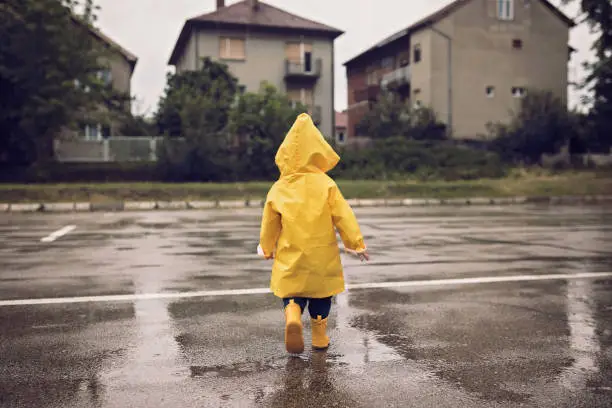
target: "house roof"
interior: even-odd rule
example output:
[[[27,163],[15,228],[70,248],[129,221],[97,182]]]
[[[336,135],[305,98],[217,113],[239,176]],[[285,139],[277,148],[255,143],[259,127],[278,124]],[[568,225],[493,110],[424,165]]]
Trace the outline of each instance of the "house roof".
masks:
[[[134,69],[138,59],[135,55],[130,52],[109,37],[100,31],[94,28],[92,32],[97,38],[109,45],[109,47],[115,50],[121,54],[130,64],[132,66],[132,70]]]
[[[326,36],[334,39],[343,34],[343,31],[290,13],[260,1],[256,10],[253,7],[250,0],[244,0],[211,12],[186,20],[169,60],[169,65],[175,65],[189,38],[191,31],[194,27],[226,28],[231,29],[242,28],[256,28],[269,31],[290,30],[300,33]]]
[[[107,45],[112,49],[116,50],[120,54],[130,63],[132,71],[135,68],[138,58],[132,53],[127,50],[115,41],[102,32],[98,29],[90,25],[87,27],[92,34],[92,35]],[[72,14],[72,19],[74,23],[79,24],[85,26],[86,24],[80,19]]]
[[[346,66],[361,59],[382,48],[389,44],[394,42],[425,27],[438,22],[472,0],[454,0],[451,3],[435,12],[419,20],[408,27],[395,33],[372,46],[343,64]],[[538,0],[549,9],[570,27],[575,26],[575,22],[567,16],[547,0]]]
[[[347,113],[346,111],[340,112],[335,111],[335,127],[338,128],[347,128],[348,124],[348,120]]]

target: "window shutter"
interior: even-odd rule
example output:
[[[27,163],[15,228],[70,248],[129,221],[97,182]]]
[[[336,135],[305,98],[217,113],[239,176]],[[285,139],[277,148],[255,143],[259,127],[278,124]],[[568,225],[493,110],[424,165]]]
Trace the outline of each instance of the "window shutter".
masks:
[[[287,43],[285,48],[287,61],[288,60],[292,63],[296,63],[296,64],[301,62],[300,48],[300,44],[292,42],[293,43]]]
[[[244,59],[246,54],[245,53],[245,41],[244,39],[236,38],[232,38],[230,41],[230,57],[233,59]]]
[[[219,46],[220,46],[220,50],[219,54],[221,58],[230,58],[229,49],[229,39],[225,37],[220,37]]]

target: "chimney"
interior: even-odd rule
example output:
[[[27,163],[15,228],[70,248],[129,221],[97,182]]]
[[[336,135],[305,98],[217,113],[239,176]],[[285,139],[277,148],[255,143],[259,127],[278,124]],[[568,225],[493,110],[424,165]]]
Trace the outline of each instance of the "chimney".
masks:
[[[253,10],[255,11],[259,10],[259,7],[260,5],[258,0],[249,0],[249,2]]]
[[[225,0],[217,0],[216,5],[217,3],[217,10],[218,10],[225,7]]]

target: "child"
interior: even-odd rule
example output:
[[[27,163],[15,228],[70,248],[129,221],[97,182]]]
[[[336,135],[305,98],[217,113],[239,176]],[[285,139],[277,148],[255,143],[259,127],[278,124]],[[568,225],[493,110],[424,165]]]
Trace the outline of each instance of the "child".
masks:
[[[281,174],[280,178],[272,187],[268,194],[264,209],[260,237],[260,247],[266,259],[274,259],[271,281],[271,289],[276,296],[283,299],[286,320],[285,333],[285,343],[288,353],[301,353],[304,349],[301,316],[307,305],[311,317],[312,345],[314,349],[326,349],[329,345],[329,339],[326,334],[327,322],[333,296],[343,292],[345,288],[339,249],[334,227],[338,230],[346,248],[357,253],[363,261],[369,259],[360,229],[353,212],[335,183],[326,173],[336,166],[340,158],[322,136],[308,114],[300,114],[278,150],[275,160]]]

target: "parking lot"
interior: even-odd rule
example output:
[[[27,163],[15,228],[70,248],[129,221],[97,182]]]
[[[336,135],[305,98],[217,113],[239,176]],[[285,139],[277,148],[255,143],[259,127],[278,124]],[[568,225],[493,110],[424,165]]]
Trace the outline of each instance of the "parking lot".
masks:
[[[299,358],[289,358],[284,351],[282,303],[267,292],[271,264],[256,257],[260,213],[258,209],[45,214],[0,214],[0,407],[271,407],[608,407],[612,405],[612,207],[487,206],[465,207],[359,209],[357,213],[373,259],[368,265],[348,256],[344,259],[348,291],[335,298],[330,319],[331,348],[326,352],[306,352]]]

